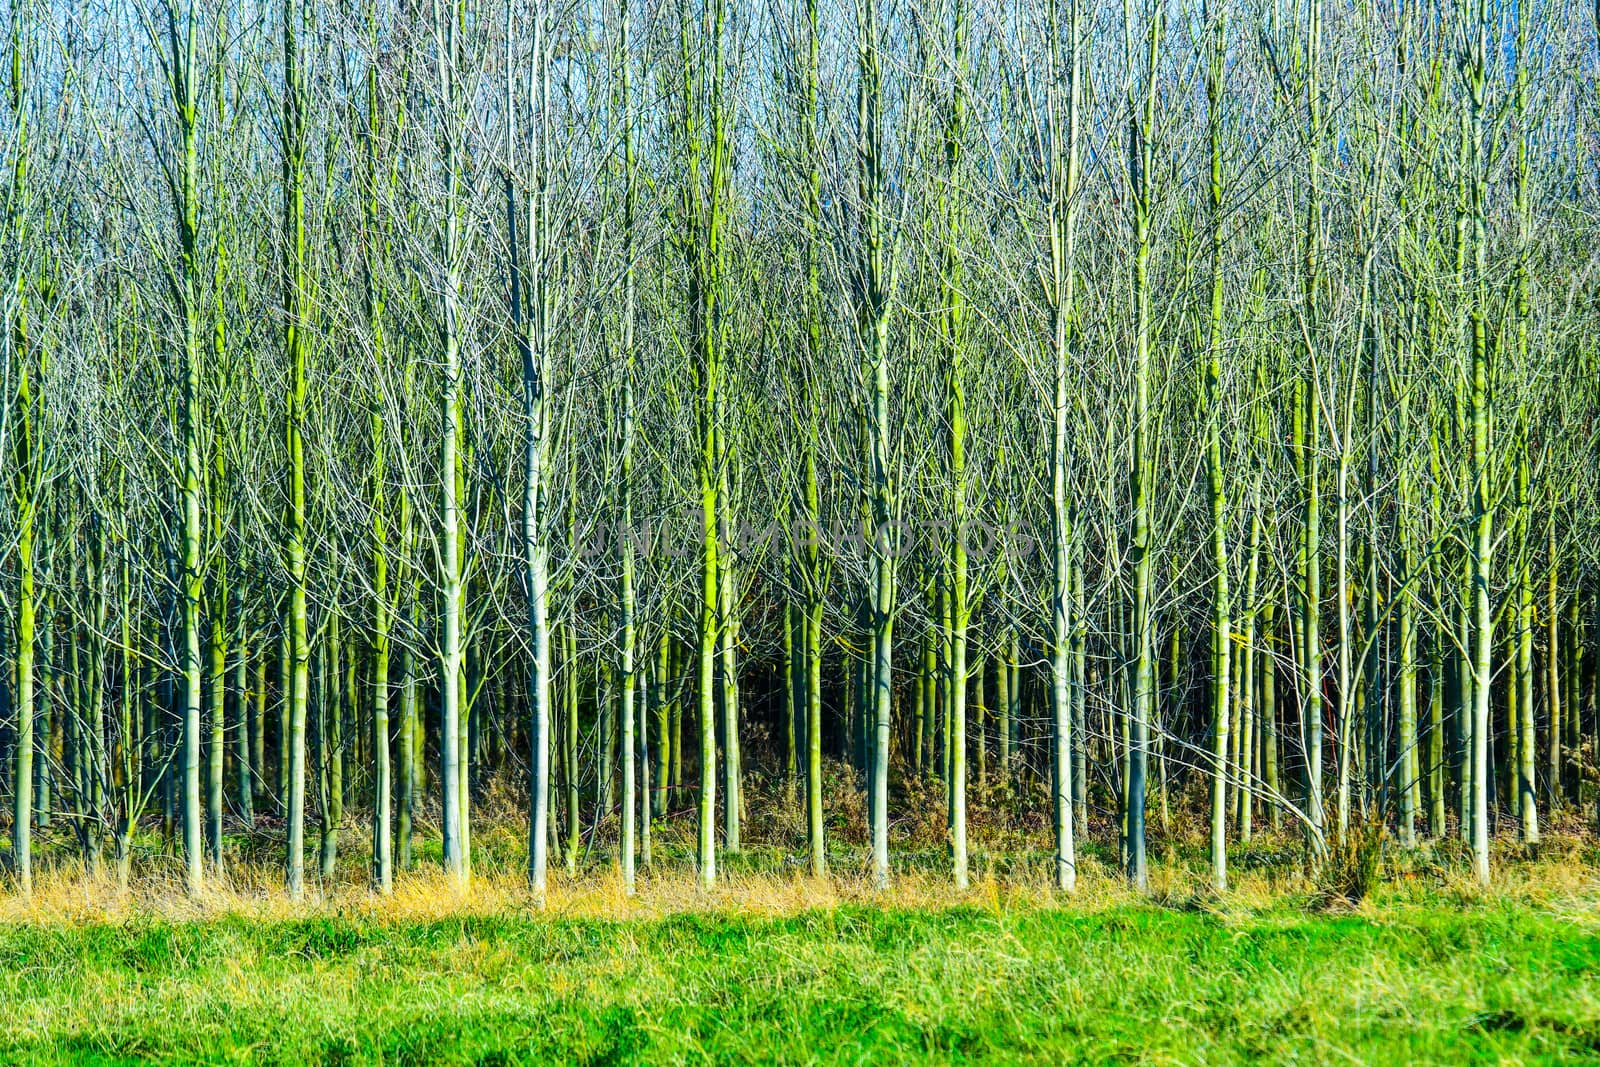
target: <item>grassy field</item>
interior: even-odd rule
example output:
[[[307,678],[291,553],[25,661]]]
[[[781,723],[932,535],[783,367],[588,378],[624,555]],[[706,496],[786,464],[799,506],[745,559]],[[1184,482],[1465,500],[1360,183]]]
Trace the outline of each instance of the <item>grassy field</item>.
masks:
[[[510,877],[486,879],[459,899],[425,875],[403,880],[393,902],[338,892],[295,911],[275,896],[236,891],[195,905],[164,897],[110,903],[93,888],[57,879],[31,905],[0,908],[0,1063],[524,1064],[679,1063],[1335,1063],[1594,1062],[1600,1058],[1600,886],[1591,857],[1509,866],[1500,888],[1478,895],[1447,869],[1401,872],[1366,901],[1351,905],[1314,888],[1251,887],[1217,898],[1171,877],[1150,897],[1130,897],[1107,871],[1086,871],[1086,890],[1063,904],[1037,888],[987,881],[957,901],[930,878],[910,877],[883,903],[846,879],[821,885],[772,873],[748,874],[706,898],[681,879],[647,884],[637,900],[623,901],[605,876],[555,890],[545,913],[532,911]]]

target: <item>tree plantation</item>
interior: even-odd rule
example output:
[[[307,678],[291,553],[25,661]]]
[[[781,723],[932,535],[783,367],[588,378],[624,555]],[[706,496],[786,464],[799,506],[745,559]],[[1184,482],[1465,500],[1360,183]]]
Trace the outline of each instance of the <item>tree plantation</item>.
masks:
[[[243,865],[279,865],[288,900],[318,894],[355,850],[378,896],[418,865],[470,887],[475,853],[512,821],[533,901],[601,863],[623,888],[671,875],[716,888],[738,857],[764,852],[819,879],[835,868],[888,892],[914,868],[963,891],[998,864],[1037,869],[1069,891],[1092,853],[1138,890],[1192,838],[1218,891],[1257,836],[1281,843],[1272,862],[1303,872],[1457,838],[1476,883],[1494,885],[1511,844],[1594,831],[1600,595],[1600,9],[1560,0],[101,0],[10,0],[5,45],[0,552],[0,756],[10,894],[67,868],[127,885],[166,870],[196,897]]]

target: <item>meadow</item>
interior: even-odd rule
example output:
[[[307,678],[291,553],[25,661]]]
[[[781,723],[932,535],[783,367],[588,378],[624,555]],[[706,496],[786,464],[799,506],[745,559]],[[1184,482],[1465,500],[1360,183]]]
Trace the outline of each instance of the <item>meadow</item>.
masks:
[[[1013,857],[1006,875],[987,865],[965,894],[950,890],[947,875],[908,864],[886,895],[870,890],[866,851],[840,857],[837,876],[817,881],[777,851],[731,857],[718,888],[707,893],[688,874],[643,872],[631,898],[607,861],[555,879],[540,911],[515,864],[485,858],[464,894],[432,866],[399,875],[391,898],[371,894],[354,869],[294,906],[270,888],[281,873],[242,866],[196,900],[183,895],[180,864],[152,865],[127,893],[62,868],[44,876],[31,901],[0,897],[0,1063],[33,1064],[1071,1063],[1411,1063],[1592,1062],[1600,1053],[1600,853],[1574,836],[1553,836],[1536,852],[1508,844],[1495,857],[1501,876],[1491,891],[1476,887],[1466,847],[1447,841],[1389,858],[1358,900],[1339,870],[1287,874],[1272,841],[1240,853],[1237,885],[1221,895],[1209,886],[1203,850],[1175,847],[1153,866],[1150,893],[1134,893],[1114,867],[1091,854],[1070,897],[1052,891],[1044,858]]]

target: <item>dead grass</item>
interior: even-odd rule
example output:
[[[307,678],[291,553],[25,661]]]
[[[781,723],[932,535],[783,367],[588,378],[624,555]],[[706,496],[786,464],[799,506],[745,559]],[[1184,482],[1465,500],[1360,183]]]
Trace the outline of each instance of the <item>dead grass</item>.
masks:
[[[345,834],[340,874],[324,884],[313,880],[303,901],[293,902],[283,893],[281,868],[275,863],[237,862],[209,875],[205,891],[194,899],[183,893],[182,866],[172,857],[146,856],[126,892],[109,876],[90,876],[74,863],[58,863],[40,872],[31,899],[0,891],[0,923],[67,925],[118,922],[142,916],[178,921],[232,916],[264,921],[335,915],[398,923],[462,916],[541,911],[552,918],[651,919],[698,912],[771,918],[854,904],[922,911],[962,908],[990,911],[1063,907],[1087,913],[1134,904],[1247,916],[1285,905],[1315,911],[1336,907],[1328,893],[1298,865],[1235,863],[1227,892],[1214,891],[1202,857],[1169,856],[1152,865],[1148,893],[1134,892],[1116,869],[1092,854],[1081,859],[1077,891],[1065,897],[1052,887],[1046,856],[979,853],[972,888],[959,894],[936,865],[898,871],[891,889],[878,893],[866,877],[864,857],[847,850],[834,858],[834,874],[817,880],[793,856],[753,852],[723,866],[714,889],[701,889],[691,865],[669,838],[658,843],[664,858],[640,872],[635,895],[625,894],[618,871],[602,858],[571,875],[555,867],[541,910],[505,844],[515,833],[502,826],[485,828],[474,841],[480,852],[469,886],[459,887],[430,863],[396,875],[393,893],[385,897],[370,890],[359,864],[367,843],[355,834]],[[1388,843],[1377,882],[1363,899],[1347,898],[1336,904],[1339,911],[1448,904],[1465,908],[1509,901],[1557,914],[1588,913],[1600,899],[1600,852],[1589,839],[1556,832],[1534,849],[1508,841],[1497,844],[1494,885],[1483,891],[1473,881],[1466,852],[1455,841],[1428,842],[1406,852]]]

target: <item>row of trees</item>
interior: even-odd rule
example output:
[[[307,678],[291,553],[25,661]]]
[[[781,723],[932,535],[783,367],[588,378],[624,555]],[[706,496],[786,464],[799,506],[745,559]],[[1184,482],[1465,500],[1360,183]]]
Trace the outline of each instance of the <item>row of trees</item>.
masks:
[[[1289,823],[1317,857],[1351,833],[1462,834],[1486,883],[1495,819],[1532,841],[1553,811],[1579,803],[1596,695],[1597,131],[1596,24],[1565,1],[1293,0],[939,2],[436,0],[172,0],[75,8],[13,0],[6,44],[4,678],[0,735],[15,885],[31,887],[34,829],[65,822],[88,863],[128,878],[140,825],[159,816],[180,847],[191,892],[227,860],[226,826],[282,815],[289,894],[304,893],[307,818],[327,876],[349,817],[370,820],[372,884],[385,891],[436,822],[447,872],[469,879],[473,806],[491,778],[525,783],[531,888],[603,824],[629,889],[663,818],[696,826],[698,877],[713,884],[719,850],[740,851],[750,780],[790,781],[813,873],[827,872],[829,775],[860,776],[874,880],[889,884],[892,841],[939,782],[954,881],[967,884],[969,789],[1016,815],[1046,804],[1055,880],[1073,887],[1078,843],[1104,812],[1131,881],[1147,880],[1147,806],[1209,820],[1214,880],[1226,885],[1228,842]]]

